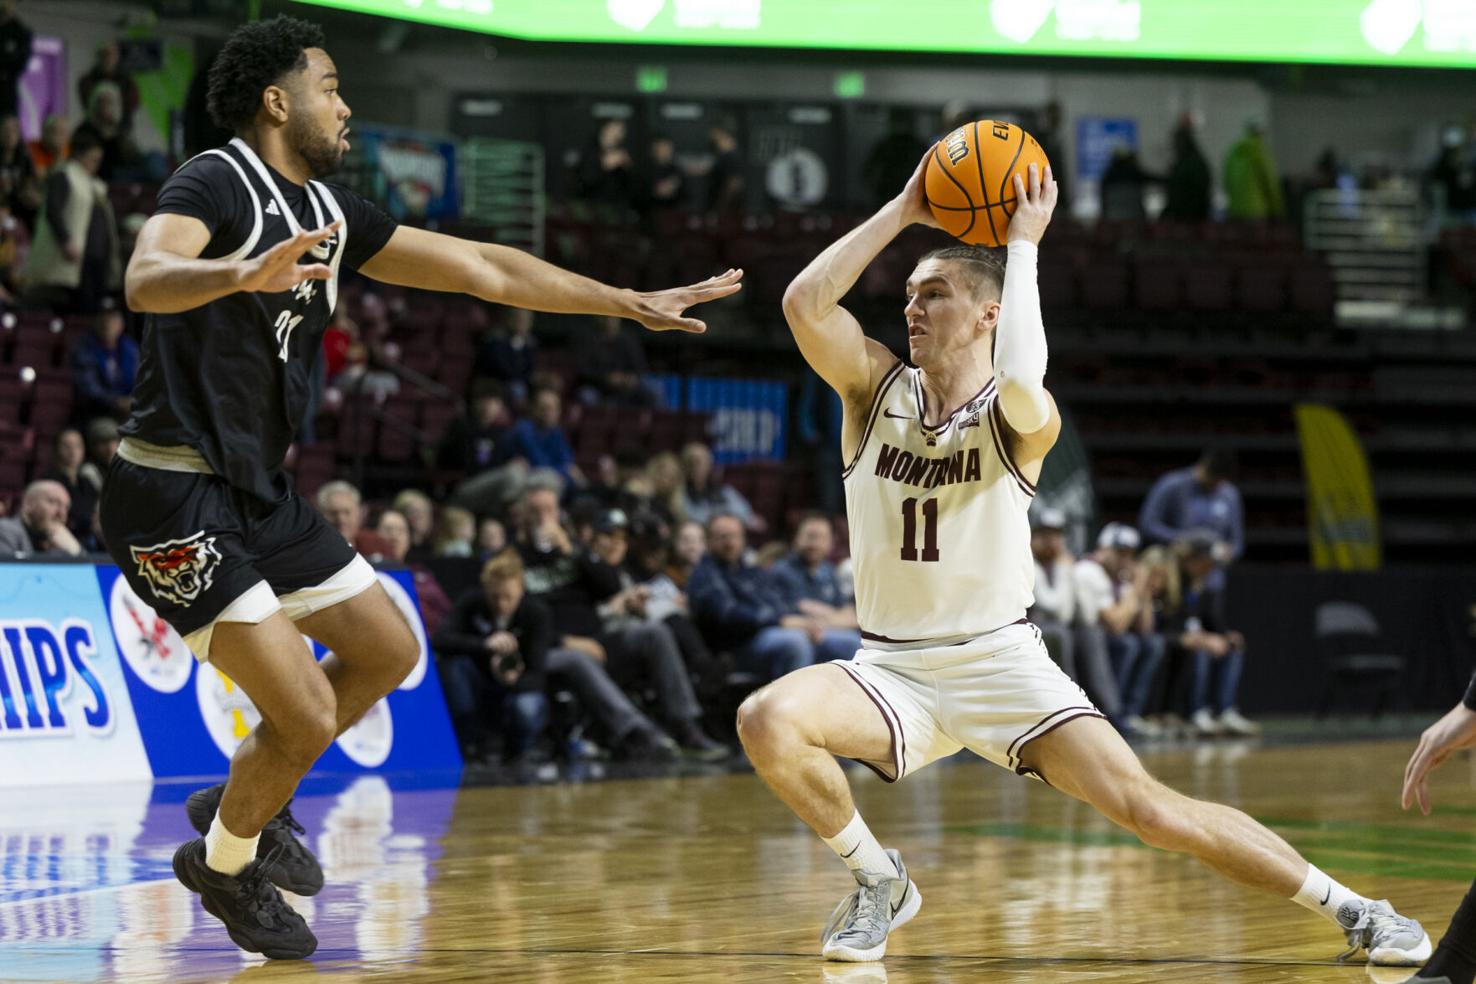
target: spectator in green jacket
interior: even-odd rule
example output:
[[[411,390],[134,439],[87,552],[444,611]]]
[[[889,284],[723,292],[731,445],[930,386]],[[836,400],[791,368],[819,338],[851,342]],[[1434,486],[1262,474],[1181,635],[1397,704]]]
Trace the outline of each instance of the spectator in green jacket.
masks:
[[[1231,219],[1265,220],[1285,217],[1285,210],[1279,175],[1274,161],[1263,139],[1263,129],[1258,122],[1252,121],[1247,126],[1246,133],[1231,149],[1226,158],[1224,180],[1229,199],[1228,214]]]

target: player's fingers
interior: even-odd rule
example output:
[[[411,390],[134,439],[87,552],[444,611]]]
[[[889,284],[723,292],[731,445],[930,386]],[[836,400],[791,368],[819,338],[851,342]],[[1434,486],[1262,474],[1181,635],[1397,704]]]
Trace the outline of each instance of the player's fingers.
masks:
[[[301,280],[313,279],[316,280],[326,280],[332,277],[332,273],[331,268],[324,264],[312,264],[300,267]]]
[[[1418,799],[1422,814],[1428,816],[1431,811],[1431,799],[1427,782],[1422,779],[1418,785],[1417,790]]]
[[[691,318],[679,318],[674,320],[668,325],[662,326],[662,330],[676,330],[696,334],[704,333],[707,327],[702,320]]]
[[[1028,197],[1026,193],[1026,186],[1020,174],[1017,172],[1013,175],[1012,180],[1017,199],[1016,209],[1028,202]]]
[[[1048,164],[1044,171],[1043,182],[1043,187],[1045,204],[1052,207],[1056,204],[1058,197],[1059,189],[1058,184],[1054,179],[1051,167]]]
[[[707,302],[737,293],[743,286],[737,282],[690,290],[687,300],[687,305]]]
[[[1040,169],[1037,164],[1033,163],[1028,165],[1028,169],[1030,192],[1030,201],[1038,203],[1041,196],[1041,176]]]

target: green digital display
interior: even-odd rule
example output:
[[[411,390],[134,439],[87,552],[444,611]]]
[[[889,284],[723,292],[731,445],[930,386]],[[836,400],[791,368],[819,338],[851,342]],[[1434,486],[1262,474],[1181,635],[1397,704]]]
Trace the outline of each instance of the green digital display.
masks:
[[[1469,0],[297,0],[308,3],[533,41],[735,46],[1273,62],[1302,62],[1439,67],[1476,67],[1476,4]]]

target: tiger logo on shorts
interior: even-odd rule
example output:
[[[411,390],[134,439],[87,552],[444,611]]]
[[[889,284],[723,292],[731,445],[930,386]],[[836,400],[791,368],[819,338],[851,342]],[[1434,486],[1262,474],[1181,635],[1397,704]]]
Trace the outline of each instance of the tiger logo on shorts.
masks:
[[[212,584],[214,571],[222,557],[215,545],[215,537],[207,537],[203,530],[189,537],[144,547],[130,547],[130,552],[137,565],[137,576],[145,581],[156,597],[188,608]]]

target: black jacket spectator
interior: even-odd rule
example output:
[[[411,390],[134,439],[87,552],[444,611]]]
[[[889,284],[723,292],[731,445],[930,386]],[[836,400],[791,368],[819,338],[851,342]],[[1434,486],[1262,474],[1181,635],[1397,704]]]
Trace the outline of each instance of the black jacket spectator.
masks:
[[[777,624],[792,610],[783,588],[768,570],[744,563],[726,564],[710,553],[702,559],[693,571],[688,584],[688,594],[693,615],[704,636],[712,647],[719,650],[739,647],[764,628]]]
[[[546,657],[554,636],[552,616],[547,606],[537,599],[525,595],[518,607],[506,624],[500,624],[492,612],[483,589],[479,586],[469,589],[459,597],[451,612],[442,622],[433,639],[433,647],[441,657],[463,656],[471,658],[482,670],[490,673],[491,654],[485,647],[486,638],[501,629],[517,637],[523,670],[511,689],[518,692],[539,692],[544,688],[546,677]]]
[[[33,32],[16,17],[13,11],[14,3],[6,3],[0,15],[0,50],[0,115],[16,114],[18,105],[18,82],[31,58]]]
[[[549,606],[561,634],[599,639],[604,635],[603,622],[597,610],[600,603],[618,593],[622,586],[619,571],[602,563],[578,547],[571,553],[565,554],[554,548],[543,550],[526,539],[517,546],[524,563],[526,591]]]
[[[626,329],[621,319],[611,316],[600,318],[600,332],[581,343],[582,354],[578,382],[586,391],[585,395],[627,405],[646,406],[653,402],[653,394],[644,384],[642,378],[649,368],[640,340]]]

